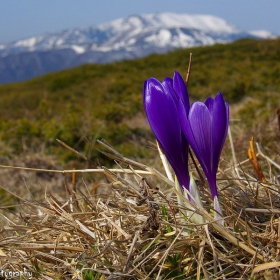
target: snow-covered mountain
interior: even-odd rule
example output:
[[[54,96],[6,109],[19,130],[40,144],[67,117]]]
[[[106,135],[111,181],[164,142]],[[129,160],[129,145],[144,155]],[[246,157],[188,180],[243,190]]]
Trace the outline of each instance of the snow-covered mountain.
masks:
[[[55,33],[36,36],[19,40],[8,44],[4,44],[0,45],[0,83],[4,83],[24,80],[53,71],[59,70],[79,65],[83,63],[104,63],[124,59],[128,59],[140,57],[153,53],[162,53],[177,48],[183,48],[201,45],[207,45],[230,42],[237,39],[246,37],[261,38],[272,37],[272,34],[265,30],[248,32],[242,31],[220,18],[209,15],[197,15],[166,13],[152,14],[134,15],[126,18],[118,19],[108,23],[84,28],[74,28]]]

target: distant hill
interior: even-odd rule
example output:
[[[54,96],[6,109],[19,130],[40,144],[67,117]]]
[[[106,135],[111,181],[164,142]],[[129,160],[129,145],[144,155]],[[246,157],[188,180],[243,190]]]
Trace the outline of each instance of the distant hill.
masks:
[[[15,41],[15,42],[0,45],[0,83],[7,83],[26,80],[41,75],[51,72],[69,68],[86,63],[106,63],[119,60],[137,58],[145,56],[152,53],[163,53],[178,48],[183,48],[204,45],[212,45],[216,43],[226,43],[242,38],[260,38],[273,37],[268,31],[241,31],[224,20],[215,16],[207,15],[198,15],[163,13],[158,14],[151,14],[135,15],[96,26],[92,26],[84,28],[74,28],[55,33],[40,35]]]
[[[161,80],[165,77],[173,75],[174,70],[178,70],[181,74],[185,75],[189,60],[189,53],[193,53],[193,60],[189,86],[191,101],[204,99],[209,96],[214,96],[220,90],[230,105],[232,117],[243,120],[238,124],[240,131],[245,131],[256,125],[265,128],[269,126],[271,116],[275,116],[276,109],[280,104],[280,39],[268,40],[257,40],[247,39],[228,44],[220,44],[172,51],[167,54],[154,54],[143,58],[102,65],[89,64],[36,78],[26,82],[0,86],[0,155],[4,156],[19,153],[26,147],[36,148],[44,145],[47,153],[56,154],[62,162],[67,162],[78,159],[76,155],[55,143],[58,138],[93,159],[102,157],[95,147],[95,139],[104,138],[116,148],[127,156],[142,158],[146,158],[152,150],[146,148],[147,140],[154,140],[143,111],[142,98],[142,88],[144,80],[152,76]],[[263,138],[270,139],[271,135],[263,134]]]

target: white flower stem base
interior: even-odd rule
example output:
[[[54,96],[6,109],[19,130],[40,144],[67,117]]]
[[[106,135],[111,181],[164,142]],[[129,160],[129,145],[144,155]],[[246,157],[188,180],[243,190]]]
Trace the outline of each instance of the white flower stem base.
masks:
[[[204,217],[198,214],[193,206],[189,203],[186,201],[190,201],[193,204],[198,208],[203,209],[203,207],[199,194],[196,184],[193,178],[191,172],[190,174],[190,191],[189,191],[183,186],[184,193],[182,195],[182,190],[180,186],[176,176],[175,177],[175,188],[177,192],[177,196],[178,204],[186,207],[193,210],[186,210],[186,214],[190,221],[196,224],[205,224],[205,220]]]
[[[224,226],[224,219],[222,217],[222,212],[219,201],[218,202],[218,198],[219,197],[215,196],[213,201],[214,207],[215,213],[214,211],[214,216],[215,220],[217,220],[220,225]]]

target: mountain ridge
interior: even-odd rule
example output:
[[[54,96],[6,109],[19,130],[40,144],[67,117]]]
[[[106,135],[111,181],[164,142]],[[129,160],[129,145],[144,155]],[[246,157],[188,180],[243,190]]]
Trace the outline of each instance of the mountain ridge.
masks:
[[[248,32],[242,31],[218,17],[210,15],[197,15],[166,13],[160,13],[158,14],[151,14],[133,15],[129,17],[118,19],[101,25],[67,29],[59,32],[35,36],[15,41],[9,44],[0,45],[0,83],[6,83],[26,80],[53,71],[57,71],[69,68],[85,63],[106,63],[119,60],[143,57],[151,53],[163,53],[178,48],[183,48],[204,45],[211,45],[217,43],[226,43],[242,38],[263,38],[271,33],[264,31],[260,31]]]

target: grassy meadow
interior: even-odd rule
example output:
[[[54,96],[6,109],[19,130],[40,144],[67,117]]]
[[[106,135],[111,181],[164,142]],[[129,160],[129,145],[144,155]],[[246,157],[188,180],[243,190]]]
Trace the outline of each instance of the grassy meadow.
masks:
[[[165,54],[154,54],[144,58],[101,65],[86,65],[36,78],[26,82],[0,85],[0,269],[4,272],[22,272],[21,279],[28,279],[27,272],[32,272],[32,279],[210,279],[279,279],[280,255],[280,185],[279,181],[280,167],[280,114],[278,110],[280,106],[280,38],[271,40],[240,40],[230,44],[222,44],[178,50]],[[191,52],[192,60],[188,90],[191,101],[213,97],[220,91],[230,106],[230,133],[223,150],[217,177],[221,203],[224,213],[225,227],[215,222],[208,188],[203,185],[195,165],[190,160],[190,169],[194,172],[205,209],[196,209],[197,213],[204,217],[205,224],[194,224],[191,218],[184,215],[186,209],[192,207],[186,200],[184,206],[178,204],[174,184],[165,175],[155,142],[144,113],[142,101],[143,81],[152,76],[162,80],[177,70],[184,76],[188,67]]]

